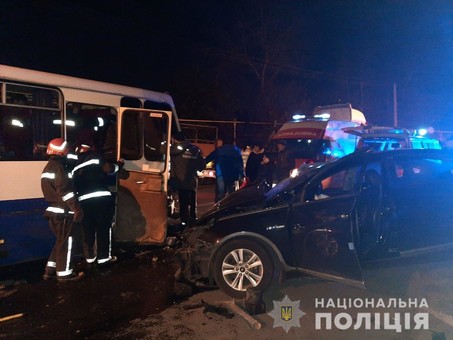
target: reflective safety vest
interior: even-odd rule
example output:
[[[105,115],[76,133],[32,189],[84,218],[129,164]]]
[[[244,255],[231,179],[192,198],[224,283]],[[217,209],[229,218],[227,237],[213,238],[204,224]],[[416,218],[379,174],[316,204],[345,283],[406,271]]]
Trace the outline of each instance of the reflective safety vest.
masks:
[[[52,158],[46,165],[41,175],[41,186],[44,197],[45,200],[50,203],[49,207],[46,209],[46,213],[51,214],[71,214],[80,209],[76,197],[71,175],[63,161],[57,158]]]
[[[111,192],[108,189],[107,179],[108,175],[116,173],[119,168],[117,164],[113,165],[113,171],[109,173],[104,168],[110,164],[106,164],[103,160],[92,153],[88,153],[79,155],[79,163],[74,168],[72,172],[74,181],[77,191],[78,200],[83,201],[100,197],[112,196]]]

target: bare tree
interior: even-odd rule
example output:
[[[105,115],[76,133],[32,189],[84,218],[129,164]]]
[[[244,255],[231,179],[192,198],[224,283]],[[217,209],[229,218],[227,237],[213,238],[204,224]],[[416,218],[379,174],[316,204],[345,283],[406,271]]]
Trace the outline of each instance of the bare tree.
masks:
[[[296,60],[302,61],[303,57],[302,49],[304,45],[300,35],[303,20],[301,14],[302,8],[299,3],[292,1],[271,2],[265,1],[254,0],[250,1],[242,1],[238,7],[237,21],[229,42],[229,53],[231,60],[238,62],[246,66],[248,71],[257,84],[257,111],[269,118],[275,120],[280,118],[284,110],[278,103],[282,96],[279,90],[278,80],[286,77],[285,91],[290,91],[292,97],[297,96],[297,87],[290,86],[292,83],[288,76],[294,76],[294,64]]]

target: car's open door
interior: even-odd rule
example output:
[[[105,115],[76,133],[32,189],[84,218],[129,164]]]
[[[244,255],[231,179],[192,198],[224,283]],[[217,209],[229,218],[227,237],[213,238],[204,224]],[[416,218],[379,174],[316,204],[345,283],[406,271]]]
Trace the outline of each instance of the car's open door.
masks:
[[[163,111],[140,109],[121,108],[118,117],[118,155],[124,162],[124,166],[119,175],[116,218],[114,230],[115,240],[121,242],[135,242],[147,244],[161,244],[165,241],[167,225],[167,184],[169,173],[169,151],[171,128],[171,112]]]
[[[356,177],[358,177],[359,167],[355,167],[339,171],[328,177],[316,179],[310,184],[305,193],[312,192],[309,196],[305,196],[292,207],[289,218],[293,251],[299,269],[311,275],[360,287],[365,287],[361,268],[357,254],[355,243],[355,237],[356,215],[355,210],[357,194],[356,187],[354,183]],[[321,183],[325,183],[330,180],[330,188],[318,189]]]

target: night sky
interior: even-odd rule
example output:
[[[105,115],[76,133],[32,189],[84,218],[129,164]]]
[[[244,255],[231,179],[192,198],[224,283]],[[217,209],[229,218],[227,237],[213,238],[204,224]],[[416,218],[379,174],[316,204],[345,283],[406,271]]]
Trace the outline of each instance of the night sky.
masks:
[[[397,85],[399,122],[401,126],[412,128],[429,125],[441,130],[453,130],[453,1],[421,0],[360,0],[310,1],[306,0],[244,1],[137,1],[49,1],[1,0],[0,5],[0,63],[168,92],[174,97],[179,116],[185,118],[216,119],[287,120],[293,112],[308,112],[315,106],[349,102],[364,112],[371,123],[389,125],[393,124],[393,83]]]

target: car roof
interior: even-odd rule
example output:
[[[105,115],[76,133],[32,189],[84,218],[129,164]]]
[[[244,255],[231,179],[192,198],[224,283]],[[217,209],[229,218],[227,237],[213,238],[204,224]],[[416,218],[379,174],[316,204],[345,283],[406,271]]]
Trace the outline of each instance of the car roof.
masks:
[[[329,166],[336,166],[333,164],[345,163],[357,160],[367,161],[367,160],[387,158],[400,157],[406,158],[411,156],[416,157],[434,157],[453,158],[453,152],[449,150],[441,149],[397,149],[381,151],[376,151],[369,149],[364,149],[362,150],[358,150],[352,153],[329,164]]]
[[[386,158],[392,158],[396,157],[404,159],[414,157],[414,158],[429,157],[437,158],[438,157],[453,161],[453,151],[442,149],[397,149],[385,151],[375,151],[368,149],[363,150],[358,150],[348,155],[330,162],[321,163],[317,163],[310,165],[305,165],[305,170],[299,174],[301,175],[294,178],[290,177],[278,183],[278,184],[265,194],[265,199],[270,200],[285,191],[293,189],[296,186],[305,181],[311,181],[311,178],[324,174],[335,168],[344,164],[352,163],[353,164],[380,161]]]

